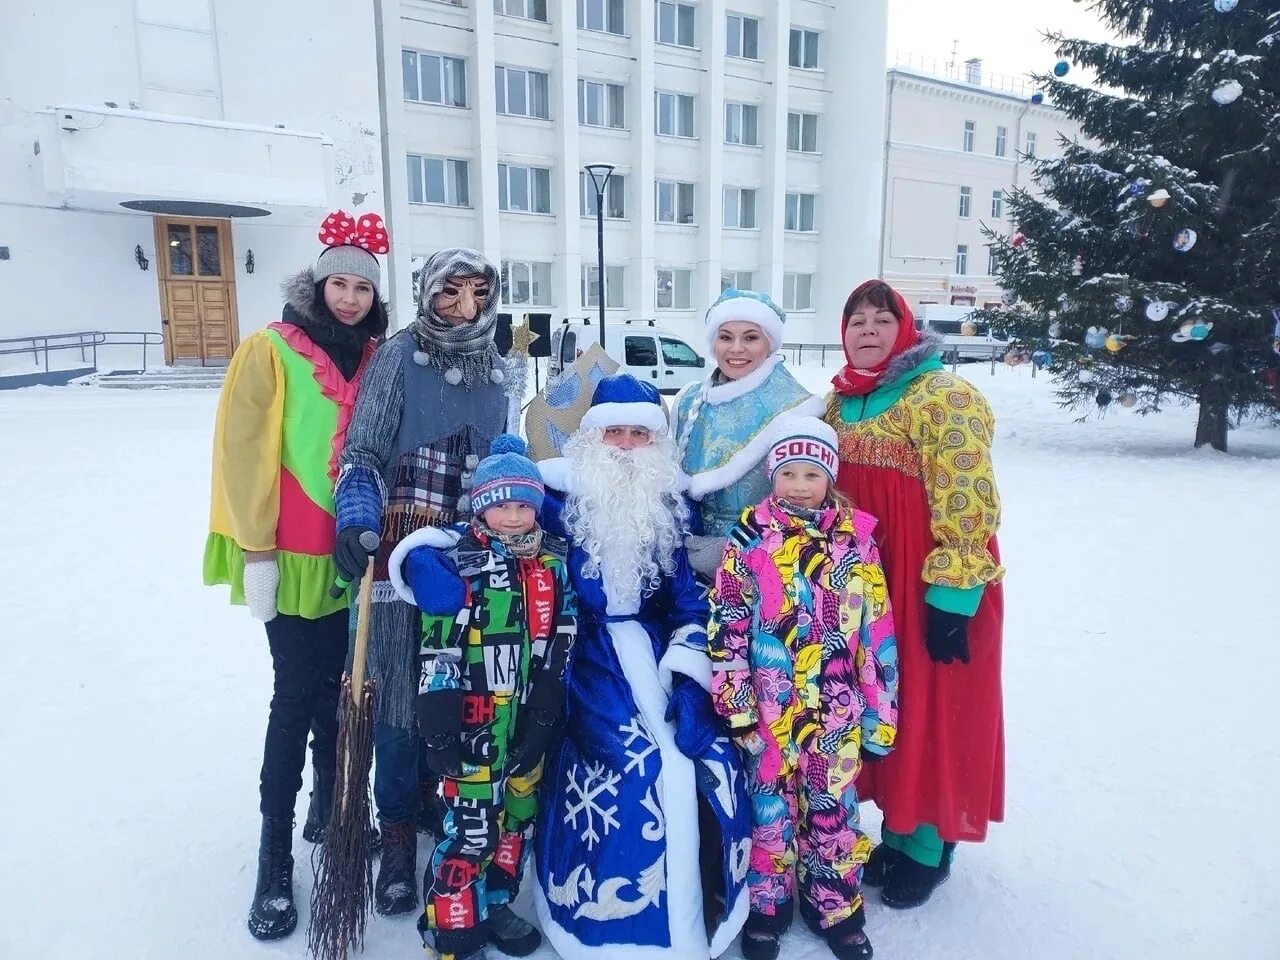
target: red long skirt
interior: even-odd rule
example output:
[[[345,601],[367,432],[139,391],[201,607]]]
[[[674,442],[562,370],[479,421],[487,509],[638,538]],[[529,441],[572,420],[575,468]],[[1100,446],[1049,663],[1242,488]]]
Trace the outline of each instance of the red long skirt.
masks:
[[[935,548],[925,490],[920,480],[892,468],[842,462],[837,486],[860,508],[879,518],[876,536],[881,549],[895,624],[900,670],[898,727],[895,748],[885,760],[864,765],[857,781],[859,799],[873,801],[882,810],[887,828],[907,834],[923,823],[935,826],[944,841],[982,841],[990,822],[1004,820],[1004,751],[1001,664],[1003,593],[1001,584],[988,584],[979,608],[969,624],[970,663],[936,664],[928,655],[924,641],[924,583],[921,578],[926,556]],[[989,548],[998,559],[998,547],[993,538]]]

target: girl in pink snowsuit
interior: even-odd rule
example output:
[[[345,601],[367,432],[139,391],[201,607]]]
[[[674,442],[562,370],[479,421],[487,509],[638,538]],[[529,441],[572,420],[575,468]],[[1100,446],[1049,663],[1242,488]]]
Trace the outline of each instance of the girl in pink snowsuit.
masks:
[[[748,876],[751,909],[741,944],[746,960],[773,960],[793,912],[792,867],[796,869],[803,917],[839,958],[871,958],[873,949],[865,936],[860,874],[872,847],[860,824],[854,781],[863,762],[884,757],[893,746],[896,722],[897,654],[884,575],[872,533],[876,519],[851,507],[833,491],[839,456],[833,428],[812,417],[791,417],[780,424],[765,463],[774,491],[764,502],[745,510],[731,533],[711,597],[709,644],[714,671],[711,688],[717,712],[727,721],[744,754],[752,803],[752,848]]]

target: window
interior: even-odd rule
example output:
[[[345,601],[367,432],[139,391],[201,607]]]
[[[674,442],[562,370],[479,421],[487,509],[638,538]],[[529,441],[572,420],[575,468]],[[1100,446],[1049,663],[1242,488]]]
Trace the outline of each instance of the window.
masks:
[[[656,287],[656,308],[661,309],[673,309],[686,310],[691,308],[691,285],[692,271],[687,269],[658,269]]]
[[[671,93],[655,92],[656,106],[655,116],[656,133],[667,136],[694,137],[694,96]]]
[[[968,219],[971,215],[972,195],[972,188],[968,186],[960,186],[959,211],[959,217]]]
[[[787,310],[813,310],[812,291],[813,274],[791,273],[784,273],[783,308]]]
[[[625,31],[624,14],[624,0],[577,0],[577,25],[581,29],[624,35]]]
[[[549,82],[547,73],[510,67],[496,66],[496,108],[498,113],[514,116],[524,116],[549,120]]]
[[[407,156],[409,197],[410,203],[430,203],[464,207],[469,206],[468,173],[468,164],[466,160],[414,155]]]
[[[993,191],[991,203],[991,216],[995,219],[1001,219],[1003,215],[1003,205],[1004,199],[1002,190]]]
[[[995,149],[995,155],[998,157],[1005,157],[1007,153],[1007,148],[1008,132],[1006,127],[1002,126],[998,126],[996,130]]]
[[[730,144],[738,144],[752,146],[759,146],[758,125],[758,106],[750,104],[725,102],[725,119],[724,142]]]
[[[647,367],[656,366],[658,362],[658,357],[656,345],[652,336],[641,336],[629,335],[624,337],[624,363],[628,366],[640,366]]]
[[[626,305],[625,265],[605,265],[605,301],[607,309],[623,309]],[[598,308],[599,304],[597,286],[598,266],[584,264],[582,268],[582,302],[585,306]]]
[[[964,121],[963,148],[964,152],[973,152],[975,148],[976,130],[976,122],[967,120]]]
[[[467,107],[465,60],[457,58],[402,49],[403,86],[405,101],[432,103],[458,107]]]
[[[754,229],[756,225],[756,190],[751,188],[733,187],[723,187],[723,225],[728,228]]]
[[[660,336],[659,341],[663,360],[669,366],[699,367],[703,365],[701,358],[694,349],[682,341]]]
[[[604,218],[609,219],[624,219],[626,215],[625,210],[625,176],[614,172],[607,182],[603,196],[604,204]],[[589,175],[584,171],[579,171],[580,187],[580,212],[582,216],[592,218],[596,217],[597,196],[595,187]]]
[[[496,14],[546,22],[548,18],[547,13],[547,0],[494,0],[494,10]]]
[[[657,180],[655,184],[655,221],[661,223],[670,223],[693,224],[694,183]]]
[[[552,263],[503,260],[501,267],[501,285],[502,303],[509,305],[551,306]]]
[[[759,59],[759,31],[760,21],[756,18],[728,13],[727,18],[726,52],[728,56],[755,60]]]
[[[578,117],[580,125],[585,125],[621,129],[625,128],[625,88],[619,84],[579,79],[578,84]]]
[[[813,232],[815,228],[815,195],[802,193],[787,193],[785,199],[785,210],[784,229],[788,231],[805,232]]]
[[[813,153],[817,152],[817,115],[797,112],[789,112],[787,127],[787,149],[791,151]]]
[[[747,290],[753,290],[753,273],[749,271],[722,271],[720,287],[722,293],[728,289]]]
[[[1033,158],[1036,156],[1037,139],[1037,134],[1029,131],[1026,135],[1026,147],[1024,152],[1028,157]]]
[[[655,15],[656,19],[655,30],[656,39],[660,43],[691,47],[695,47],[695,10],[692,4],[661,0],[656,4]]]
[[[816,69],[819,64],[818,56],[819,32],[808,30],[793,27],[790,31],[789,44],[789,66],[799,68]]]
[[[997,274],[997,261],[995,249],[993,246],[989,246],[988,250],[989,252],[987,270],[987,275],[994,276]]]
[[[956,251],[955,268],[956,275],[966,275],[968,264],[968,245],[957,245]]]
[[[550,214],[550,168],[537,167],[499,163],[499,210]]]

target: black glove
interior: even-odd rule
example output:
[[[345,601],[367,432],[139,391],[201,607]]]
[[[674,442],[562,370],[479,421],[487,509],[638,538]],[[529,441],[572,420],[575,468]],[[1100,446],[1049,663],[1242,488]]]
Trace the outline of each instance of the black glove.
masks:
[[[338,532],[333,552],[333,558],[339,574],[345,580],[349,582],[359,581],[366,569],[368,559],[376,550],[376,546],[372,551],[360,543],[361,536],[374,532],[363,526],[351,526]],[[372,536],[367,541],[373,541]]]
[[[438,734],[424,741],[424,757],[430,770],[440,776],[455,778],[462,775],[462,763],[459,737],[454,734]]]
[[[516,776],[526,776],[533,771],[544,758],[557,733],[557,717],[546,709],[530,708],[521,715],[518,735],[509,749],[506,760],[506,774]]]
[[[950,664],[956,659],[967,665],[970,661],[967,631],[970,617],[942,610],[926,603],[925,643],[930,656],[935,662]]]

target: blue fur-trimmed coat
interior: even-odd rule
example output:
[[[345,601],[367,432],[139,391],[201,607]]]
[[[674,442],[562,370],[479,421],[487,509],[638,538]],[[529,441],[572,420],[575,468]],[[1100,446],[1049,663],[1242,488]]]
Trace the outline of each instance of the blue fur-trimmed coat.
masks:
[[[673,671],[690,675],[708,687],[710,663],[706,653],[707,601],[693,577],[683,547],[676,552],[676,570],[630,611],[610,602],[603,581],[581,576],[586,554],[573,545],[567,562],[578,599],[579,631],[569,675],[564,736],[547,758],[535,837],[537,887],[534,894],[543,931],[563,960],[694,960],[717,956],[733,942],[747,915],[746,877],[750,851],[750,816],[743,770],[730,739],[717,738],[714,761],[690,761],[675,746],[673,726],[664,719]],[[718,824],[721,881],[727,896],[709,943],[704,922],[697,798],[702,797]],[[548,488],[541,524],[550,532],[565,535],[560,519],[563,488],[571,483],[563,459],[540,463]]]

